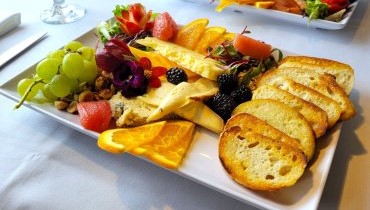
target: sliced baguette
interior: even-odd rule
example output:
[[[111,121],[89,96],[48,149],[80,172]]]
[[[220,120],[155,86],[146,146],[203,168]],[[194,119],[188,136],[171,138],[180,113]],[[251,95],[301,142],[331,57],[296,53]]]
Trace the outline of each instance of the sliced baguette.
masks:
[[[328,127],[328,117],[325,111],[310,102],[304,100],[290,93],[275,86],[271,85],[264,85],[259,87],[253,91],[253,99],[272,99],[277,100],[283,103],[288,105],[296,110],[304,116],[310,124],[317,138],[323,135]]]
[[[236,107],[231,115],[234,115],[245,112],[250,114],[263,120],[267,123],[291,137],[297,139],[301,145],[303,151],[310,161],[314,155],[315,151],[315,137],[312,129],[307,120],[298,112],[294,109],[283,103],[276,100],[268,99],[256,99],[241,104]]]
[[[236,126],[240,127],[242,129],[241,133],[247,132],[251,132],[260,134],[279,141],[289,144],[302,150],[302,146],[299,141],[291,137],[272,126],[259,118],[247,113],[240,113],[233,116],[229,119],[228,120],[224,127],[224,130],[230,129],[231,127]]]
[[[315,90],[301,84],[295,82],[291,79],[286,77],[280,77],[271,81],[271,84],[276,86],[282,89],[287,91],[292,94],[303,99],[312,103],[324,110],[327,114],[328,118],[329,128],[333,126],[338,120],[340,116],[341,112],[340,106],[337,102],[330,98],[322,94]]]
[[[339,86],[335,79],[332,75],[326,73],[322,74],[312,71],[290,67],[280,67],[276,69],[266,72],[258,81],[258,86],[270,83],[274,79],[281,76],[288,77],[294,81],[301,84],[309,87],[313,89],[338,102],[340,106],[341,110],[341,120],[347,120],[354,116],[356,112],[354,107],[344,89]]]
[[[248,188],[255,190],[261,190],[272,191],[287,187],[294,185],[304,172],[305,168],[307,164],[305,155],[299,149],[284,143],[256,133],[249,132],[241,132],[241,127],[233,126],[222,133],[220,137],[219,150],[219,157],[222,164],[227,172],[235,181]],[[242,125],[245,121],[240,122]]]
[[[344,121],[349,119],[355,116],[356,112],[355,108],[353,104],[346,93],[344,89],[340,87],[336,81],[335,77],[329,74],[323,74],[325,75],[321,75],[320,80],[318,83],[313,83],[312,88],[338,102],[341,108],[341,115],[340,119]]]
[[[286,56],[280,63],[279,67],[292,67],[301,69],[305,70],[314,71],[321,74],[328,73],[334,75],[338,84],[343,88],[348,96],[354,85],[354,71],[351,66],[343,63],[331,60],[320,58],[311,57],[305,56]]]

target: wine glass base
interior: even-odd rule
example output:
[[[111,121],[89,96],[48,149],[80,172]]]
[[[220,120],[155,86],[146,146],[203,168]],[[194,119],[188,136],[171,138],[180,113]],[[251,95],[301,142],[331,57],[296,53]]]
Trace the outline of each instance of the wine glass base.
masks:
[[[85,13],[86,12],[84,7],[74,4],[65,4],[67,5],[59,6],[55,7],[47,10],[45,10],[41,13],[40,18],[43,22],[50,24],[60,24],[71,23],[76,21],[84,17]]]

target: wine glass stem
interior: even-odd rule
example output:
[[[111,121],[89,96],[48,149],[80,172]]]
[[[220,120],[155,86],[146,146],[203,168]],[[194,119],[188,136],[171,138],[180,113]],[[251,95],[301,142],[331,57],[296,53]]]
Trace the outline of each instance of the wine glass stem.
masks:
[[[63,14],[62,13],[62,9],[65,5],[65,0],[53,0],[53,6],[51,10],[52,16],[59,15]]]
[[[53,0],[54,4],[54,6],[61,6],[65,4],[65,0]]]

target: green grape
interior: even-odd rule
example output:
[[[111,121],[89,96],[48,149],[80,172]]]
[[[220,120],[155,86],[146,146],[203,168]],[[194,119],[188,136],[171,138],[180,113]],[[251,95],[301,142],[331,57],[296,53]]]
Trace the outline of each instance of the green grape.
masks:
[[[79,86],[80,83],[78,79],[70,79],[70,82],[72,91],[77,90],[78,90]]]
[[[62,74],[59,74],[54,76],[50,83],[50,89],[53,94],[58,97],[64,97],[72,93],[73,89],[71,80],[66,76]]]
[[[84,61],[79,53],[69,53],[64,57],[62,65],[62,70],[63,72],[68,78],[73,79],[78,79],[81,71],[83,70],[84,66]]]
[[[65,51],[63,50],[54,50],[56,51],[52,51],[47,54],[46,58],[50,58],[55,59],[59,61],[61,63],[65,55]]]
[[[95,49],[92,48],[87,46],[82,46],[84,47],[79,48],[77,52],[82,56],[82,58],[88,61],[93,61],[91,60],[95,59]]]
[[[50,83],[46,84],[45,84],[42,89],[42,92],[45,98],[52,102],[57,100],[59,98],[55,95],[54,95],[50,88]]]
[[[90,82],[88,83],[94,82],[96,77],[97,77],[98,73],[98,71],[97,66],[90,62],[86,60],[84,60],[84,68],[81,72],[80,70],[79,81],[84,82]]]
[[[29,78],[25,78],[25,79],[20,80],[17,85],[17,91],[22,97],[26,94],[28,94],[26,98],[27,101],[31,100],[37,95],[38,91],[42,89],[44,85],[45,84],[37,82],[33,79]],[[30,90],[28,89],[31,88]],[[28,93],[26,92],[29,91]]]
[[[62,63],[56,59],[50,58],[45,58],[45,59],[38,63],[37,67],[36,68],[36,72],[38,76],[46,81],[49,81],[58,73],[59,65]]]
[[[83,47],[83,44],[81,42],[75,41],[71,41],[64,46],[64,50],[67,52],[76,52],[79,48]]]

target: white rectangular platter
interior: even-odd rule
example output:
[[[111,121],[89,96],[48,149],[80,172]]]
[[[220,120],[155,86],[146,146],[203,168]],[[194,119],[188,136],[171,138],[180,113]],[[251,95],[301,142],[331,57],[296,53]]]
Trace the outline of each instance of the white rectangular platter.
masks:
[[[226,10],[231,10],[241,12],[245,14],[254,14],[274,19],[280,20],[307,27],[314,28],[318,28],[330,30],[336,30],[343,29],[348,23],[350,19],[358,4],[358,0],[356,0],[351,3],[342,20],[337,22],[320,19],[314,20],[309,21],[308,17],[304,17],[304,16],[276,10],[256,8],[257,7],[246,5],[240,5],[234,4],[224,9]],[[183,0],[194,3],[207,4],[215,8],[218,5],[219,1],[217,0],[211,3],[210,4],[211,0]]]
[[[307,168],[302,178],[293,187],[275,192],[258,192],[249,190],[239,185],[232,180],[224,170],[218,158],[218,135],[202,128],[197,128],[193,142],[181,167],[176,171],[171,169],[170,171],[193,180],[206,186],[230,196],[254,206],[265,209],[316,209],[319,203],[339,137],[341,124],[339,124],[333,128],[323,137],[318,140],[317,151],[317,158],[311,166]],[[56,120],[74,129],[92,137],[92,140],[96,140],[99,134],[85,129],[80,125],[78,116],[70,114],[66,112],[55,109],[53,105],[48,103],[39,104],[37,103],[26,103],[23,105],[49,116],[52,120]],[[17,84],[20,79],[28,77],[35,72],[35,68],[37,60],[35,64],[21,72],[20,74],[0,85],[0,93],[14,101],[18,101],[20,98],[16,90]],[[86,45],[95,46],[97,39],[93,29],[76,40]],[[22,106],[20,109],[26,108]],[[23,110],[16,110],[20,112]]]

